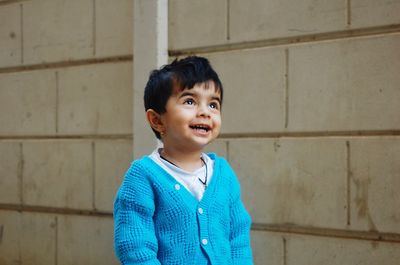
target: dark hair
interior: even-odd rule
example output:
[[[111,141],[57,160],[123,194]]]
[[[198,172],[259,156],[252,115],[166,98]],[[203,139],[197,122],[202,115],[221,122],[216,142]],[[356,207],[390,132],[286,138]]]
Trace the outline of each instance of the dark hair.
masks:
[[[166,105],[169,98],[175,89],[181,90],[188,89],[192,89],[197,84],[213,81],[216,89],[220,92],[221,102],[223,97],[223,87],[218,75],[211,66],[208,60],[204,57],[190,56],[180,60],[176,59],[170,64],[165,65],[158,70],[153,70],[150,74],[150,76],[145,88],[144,97],[144,102],[145,110],[152,109],[160,114],[166,113]],[[153,129],[154,132],[157,138],[160,139],[160,134]]]

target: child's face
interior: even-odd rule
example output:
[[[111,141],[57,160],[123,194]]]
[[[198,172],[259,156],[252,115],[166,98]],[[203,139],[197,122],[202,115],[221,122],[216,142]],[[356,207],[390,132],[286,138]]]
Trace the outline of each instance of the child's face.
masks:
[[[217,91],[213,82],[209,82],[195,85],[192,89],[186,89],[174,92],[167,102],[166,107],[166,112],[161,115],[161,119],[164,129],[164,135],[161,137],[165,148],[171,147],[189,151],[198,150],[202,149],[219,135],[221,124],[221,100],[220,93]]]

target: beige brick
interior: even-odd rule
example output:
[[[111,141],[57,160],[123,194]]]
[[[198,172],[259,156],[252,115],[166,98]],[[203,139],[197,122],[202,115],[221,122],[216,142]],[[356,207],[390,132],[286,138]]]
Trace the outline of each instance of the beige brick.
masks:
[[[110,217],[104,217],[70,216],[60,216],[58,220],[58,225],[59,229],[58,236],[58,265],[74,265],[78,263],[80,264],[93,265],[107,265],[118,264],[113,249],[113,219]]]
[[[21,264],[20,250],[21,228],[21,213],[13,211],[8,211],[0,210],[0,264]]]
[[[72,140],[70,141],[49,141],[23,142],[23,156],[24,160],[23,177],[23,195],[24,203],[28,205],[35,205],[57,207],[64,207],[82,209],[92,209],[93,186],[92,157],[92,146],[91,142],[85,141]]]
[[[400,23],[400,0],[353,0],[351,2],[351,23],[352,27],[366,27],[387,25]]]
[[[204,152],[209,153],[215,153],[219,156],[221,156],[227,158],[227,147],[228,141],[220,139],[217,139],[211,143],[205,148]]]
[[[95,46],[96,52],[96,57],[132,54],[133,22],[133,0],[127,0],[111,1],[105,0],[96,0],[96,42]]]
[[[292,36],[296,36],[341,30],[345,29],[346,25],[346,1],[338,0],[324,0],[320,1],[308,0],[299,1],[281,0],[253,0],[249,1],[235,0],[230,0],[230,35],[233,42],[287,37]]]
[[[29,64],[58,61],[68,61],[78,59],[93,57],[93,17],[94,13],[92,0],[73,1],[57,0],[41,0],[37,1],[27,1],[23,3],[23,27],[24,41],[23,45],[24,53],[24,63]]]
[[[351,154],[351,170],[352,174],[351,183],[351,228],[359,230],[371,230],[385,232],[400,233],[400,214],[399,210],[400,204],[400,195],[398,191],[400,190],[400,165],[399,161],[400,155],[400,137],[362,137],[364,138],[355,139],[350,142]]]
[[[0,67],[3,67],[19,65],[21,62],[21,37],[20,30],[21,26],[20,21],[20,5],[16,4],[5,6],[0,6],[0,59]]]
[[[390,265],[397,265],[400,257],[400,245],[395,243],[375,242],[360,240],[321,237],[303,236],[297,236],[293,235],[287,238],[287,265],[318,265],[322,264],[327,265],[352,265],[356,264],[371,265],[381,264]]]
[[[45,214],[29,213],[21,213],[14,211],[8,211],[0,210],[0,264],[22,264],[26,265],[43,264],[55,264],[55,244],[56,246],[55,220],[54,216]]]
[[[21,174],[21,148],[19,143],[15,142],[0,142],[0,203],[20,204],[20,192]]]
[[[344,141],[337,139],[322,139],[318,138],[296,139],[248,139],[230,141],[229,148],[230,163],[241,181],[242,187],[242,196],[248,209],[252,216],[254,223],[267,223],[271,224],[286,223],[308,226],[334,228],[344,228],[346,224],[346,150]]]
[[[20,238],[21,250],[21,264],[27,265],[44,264],[56,264],[55,253],[56,255],[56,220],[55,216],[46,214],[32,213],[22,213],[22,223],[21,227],[22,231],[22,237]]]
[[[227,43],[227,5],[226,0],[204,0],[200,1],[194,0],[169,0],[169,48],[175,50],[186,48],[200,47]]]
[[[0,135],[45,135],[54,134],[56,129],[56,80],[54,72],[48,71],[33,71],[31,72],[22,72],[7,74],[0,74]]]
[[[280,48],[268,48],[266,49],[259,49],[220,53],[211,54],[207,55],[220,77],[224,87],[224,100],[222,108],[222,133],[255,133],[282,130],[284,126],[285,118],[285,59],[284,50]]]
[[[68,68],[63,69],[59,73],[60,86],[59,93],[59,134],[124,134],[132,132],[132,63],[110,63]]]
[[[282,236],[277,233],[266,232],[262,231],[252,231],[251,236],[252,247],[253,253],[253,260],[255,265],[262,265],[266,264],[271,265],[280,265],[284,264],[284,240]]]
[[[132,160],[133,155],[132,146],[132,141],[128,140],[111,140],[107,141],[97,141],[95,144],[95,208],[104,211],[112,212],[113,208],[113,203],[115,195]]]
[[[396,34],[391,36],[356,39],[293,47],[289,51],[289,129],[293,131],[316,131],[371,130],[388,130],[400,128],[400,103],[400,96],[398,92],[400,60],[399,48],[400,44],[400,35]]]

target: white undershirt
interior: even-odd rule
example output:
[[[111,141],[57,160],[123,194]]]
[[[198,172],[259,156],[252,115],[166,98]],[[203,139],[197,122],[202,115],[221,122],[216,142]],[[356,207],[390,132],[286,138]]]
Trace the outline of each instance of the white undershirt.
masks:
[[[162,150],[161,148],[155,150],[151,153],[149,157],[168,173],[178,181],[182,185],[196,198],[200,201],[204,193],[205,189],[204,184],[198,179],[200,178],[204,183],[207,173],[207,185],[210,183],[213,171],[214,162],[209,156],[202,152],[202,157],[207,166],[204,165],[200,168],[192,172],[184,170],[165,160],[161,158],[160,153]]]

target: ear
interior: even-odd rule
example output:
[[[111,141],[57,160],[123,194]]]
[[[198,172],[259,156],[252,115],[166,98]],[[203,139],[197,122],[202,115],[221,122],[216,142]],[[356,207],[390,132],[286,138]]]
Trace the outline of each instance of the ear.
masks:
[[[148,109],[146,112],[146,117],[148,122],[153,129],[157,131],[161,134],[164,130],[164,126],[161,119],[161,115],[152,109]]]

